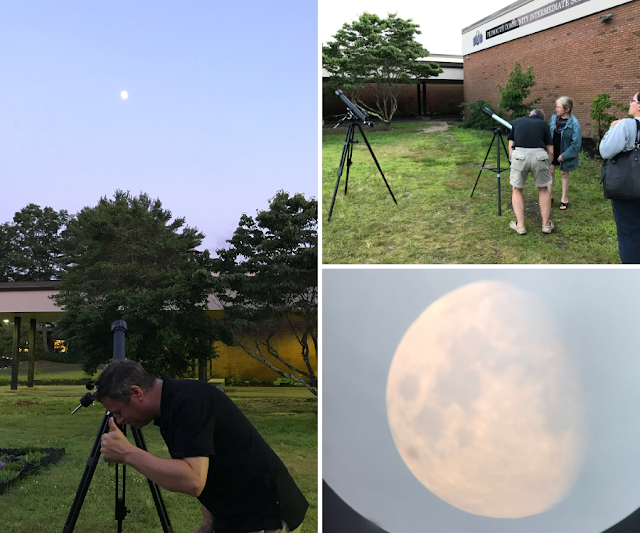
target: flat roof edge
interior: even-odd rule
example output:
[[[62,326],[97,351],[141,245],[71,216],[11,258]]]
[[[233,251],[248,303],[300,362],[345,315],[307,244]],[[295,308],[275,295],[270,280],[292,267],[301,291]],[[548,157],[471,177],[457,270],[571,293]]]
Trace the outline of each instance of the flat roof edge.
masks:
[[[0,282],[0,292],[9,291],[28,291],[51,290],[57,290],[62,282],[59,280],[51,280],[49,281],[30,281],[8,282]]]

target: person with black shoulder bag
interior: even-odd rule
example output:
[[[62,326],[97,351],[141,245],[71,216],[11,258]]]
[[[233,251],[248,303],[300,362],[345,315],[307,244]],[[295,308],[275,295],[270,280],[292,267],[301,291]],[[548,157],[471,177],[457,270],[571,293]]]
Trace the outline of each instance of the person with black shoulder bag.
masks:
[[[619,252],[622,264],[640,264],[640,104],[638,91],[630,102],[629,115],[634,118],[621,119],[614,121],[602,140],[599,147],[600,154],[605,161],[602,168],[602,180],[605,198],[611,199],[612,207],[617,228]]]

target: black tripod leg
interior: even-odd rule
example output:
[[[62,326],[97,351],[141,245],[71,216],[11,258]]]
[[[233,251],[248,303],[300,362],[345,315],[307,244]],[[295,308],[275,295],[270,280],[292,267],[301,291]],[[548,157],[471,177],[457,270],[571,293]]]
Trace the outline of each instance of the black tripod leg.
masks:
[[[345,187],[344,194],[347,195],[348,181],[349,177],[350,167],[352,163],[352,155],[353,151],[354,137],[355,129],[351,126],[351,133],[349,141],[349,145],[347,157],[347,170],[345,180]]]
[[[472,197],[475,190],[480,177],[480,176],[492,147],[493,143],[495,140],[495,133],[494,135],[484,160],[477,178],[474,187],[470,196],[471,197]]]
[[[498,198],[498,215],[501,216],[501,175],[500,152],[500,142],[496,142],[497,152],[497,176]],[[501,135],[500,131],[498,129],[497,136],[500,140],[504,146]]]
[[[509,160],[509,156],[508,151],[505,144],[503,139],[502,136],[500,137],[505,154],[505,155],[508,161]]]
[[[74,528],[85,498],[98,462],[100,454],[101,438],[108,428],[108,422],[111,415],[107,413],[104,417],[97,436],[93,446],[72,505],[69,512],[68,517],[62,533],[71,533]]]
[[[160,490],[157,484],[150,480],[147,479],[157,511],[164,533],[173,533],[173,531],[166,508],[161,495]],[[136,428],[132,427],[132,432],[137,447],[143,450],[147,451],[146,444],[141,430]]]
[[[337,179],[329,212],[328,221],[330,221],[332,213],[341,176],[347,155],[348,151],[353,134],[353,124],[349,123],[341,157],[340,165],[339,165],[337,173]]]
[[[118,533],[122,533],[122,524],[128,512],[125,502],[126,480],[126,464],[115,464],[115,518],[118,523]],[[120,428],[124,435],[126,435],[126,426],[123,424]],[[120,484],[120,467],[122,467],[122,480]],[[119,492],[121,487],[121,493]]]
[[[379,171],[394,202],[397,206],[397,202],[389,185],[377,160],[373,151],[366,137],[362,128],[359,123],[357,125],[364,140],[370,152]]]
[[[497,144],[497,148],[498,148],[497,152],[498,182],[498,215],[501,216],[501,186],[500,182],[501,174],[500,155],[499,148],[499,144]],[[498,136],[503,147],[507,161],[509,161],[509,157],[507,149],[505,145],[504,140],[500,132],[498,132]],[[505,168],[506,171],[509,168]]]

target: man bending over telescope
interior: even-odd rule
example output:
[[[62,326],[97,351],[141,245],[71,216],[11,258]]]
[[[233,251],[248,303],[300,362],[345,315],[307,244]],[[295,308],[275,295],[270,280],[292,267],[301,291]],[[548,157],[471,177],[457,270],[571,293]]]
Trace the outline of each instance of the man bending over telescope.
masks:
[[[101,452],[106,461],[127,464],[166,490],[185,493],[197,498],[202,506],[203,524],[192,533],[275,533],[298,532],[309,505],[280,459],[229,397],[216,387],[203,381],[163,379],[150,375],[137,362],[120,359],[107,365],[96,381],[95,397],[114,416],[109,421],[109,432],[102,435]],[[140,428],[152,422],[159,427],[172,459],[160,458],[131,444],[115,423]]]

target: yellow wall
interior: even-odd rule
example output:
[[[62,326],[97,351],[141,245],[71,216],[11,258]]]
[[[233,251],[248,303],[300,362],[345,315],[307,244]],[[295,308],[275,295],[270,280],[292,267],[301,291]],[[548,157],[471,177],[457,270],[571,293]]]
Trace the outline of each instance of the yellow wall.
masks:
[[[245,379],[258,379],[275,380],[280,377],[277,373],[262,363],[249,356],[239,347],[229,347],[219,342],[214,345],[219,356],[211,362],[211,378],[238,377]],[[273,343],[280,356],[295,367],[306,371],[306,366],[301,354],[301,347],[294,335],[284,332],[276,337]],[[310,338],[310,362],[317,376],[317,357]],[[278,361],[269,356],[265,351],[265,357],[272,363],[286,371],[293,373]]]

